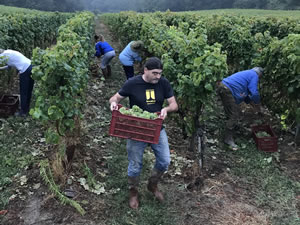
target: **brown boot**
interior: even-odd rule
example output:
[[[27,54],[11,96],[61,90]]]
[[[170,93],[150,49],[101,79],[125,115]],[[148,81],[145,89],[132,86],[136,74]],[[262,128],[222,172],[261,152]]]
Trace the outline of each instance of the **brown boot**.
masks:
[[[108,73],[107,68],[103,69],[101,69],[102,71],[102,75],[103,73],[104,78],[108,78]]]
[[[109,65],[107,65],[107,73],[108,77],[111,77],[111,66]]]
[[[139,207],[138,194],[139,178],[139,176],[135,177],[130,177],[128,176],[129,193],[129,204],[130,208],[135,209],[137,209]]]
[[[224,143],[226,144],[233,150],[238,150],[238,146],[235,143],[233,138],[232,131],[228,129],[225,130]]]
[[[163,194],[159,191],[158,187],[158,183],[161,176],[162,176],[163,172],[159,171],[155,169],[153,169],[151,177],[149,178],[147,187],[149,191],[153,193],[156,199],[157,199],[161,202],[165,201],[164,200]]]
[[[138,209],[139,205],[138,196],[138,190],[136,188],[133,188],[129,189],[129,204],[130,208],[134,209]]]

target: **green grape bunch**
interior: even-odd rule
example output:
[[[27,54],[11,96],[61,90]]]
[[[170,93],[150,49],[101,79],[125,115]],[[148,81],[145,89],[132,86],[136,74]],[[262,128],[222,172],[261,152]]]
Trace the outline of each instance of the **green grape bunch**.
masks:
[[[269,137],[272,136],[267,133],[268,132],[263,131],[258,132],[256,133],[257,137]]]
[[[156,113],[152,113],[145,110],[143,110],[139,107],[136,105],[132,105],[134,106],[130,109],[124,108],[126,107],[121,107],[119,110],[120,113],[124,115],[128,115],[137,117],[147,119],[151,119],[153,120],[158,118],[158,115]]]

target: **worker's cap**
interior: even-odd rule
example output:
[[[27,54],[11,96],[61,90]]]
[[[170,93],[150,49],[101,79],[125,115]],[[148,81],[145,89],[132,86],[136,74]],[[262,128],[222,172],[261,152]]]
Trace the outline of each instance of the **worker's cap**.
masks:
[[[130,45],[131,50],[136,51],[141,51],[143,49],[144,45],[143,41],[139,40],[137,41],[133,41]]]
[[[261,76],[262,74],[263,76],[264,69],[261,67],[254,67],[253,69],[257,74]]]
[[[161,70],[163,69],[163,65],[160,59],[156,57],[152,57],[148,58],[144,65],[144,67],[148,69],[149,70],[159,69]]]

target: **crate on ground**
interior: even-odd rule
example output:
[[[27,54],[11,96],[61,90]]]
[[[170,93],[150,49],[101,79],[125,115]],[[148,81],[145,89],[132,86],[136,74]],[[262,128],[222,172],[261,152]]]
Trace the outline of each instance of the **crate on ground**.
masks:
[[[160,133],[162,126],[163,119],[159,118],[155,119],[146,119],[120,113],[119,109],[123,106],[119,104],[117,110],[113,110],[112,114],[112,118],[110,124],[109,135],[122,138],[145,142],[149,143],[158,144],[159,140]]]
[[[17,110],[19,106],[19,95],[14,95],[16,94],[11,95],[5,94],[0,97],[0,117],[5,118],[10,117],[8,116],[14,115],[14,114]]]
[[[275,134],[270,125],[256,125],[251,127],[253,137],[255,141],[257,148],[262,151],[267,152],[277,152],[278,150],[278,138]],[[265,132],[270,136],[266,137],[259,137],[257,134],[260,132]]]

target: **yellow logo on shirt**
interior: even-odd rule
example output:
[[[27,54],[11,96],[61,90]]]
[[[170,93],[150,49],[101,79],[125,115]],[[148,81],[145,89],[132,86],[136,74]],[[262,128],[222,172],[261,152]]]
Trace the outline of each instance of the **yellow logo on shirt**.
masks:
[[[156,102],[155,97],[155,93],[154,89],[149,89],[147,90],[146,91],[146,103],[149,104],[154,104]]]

